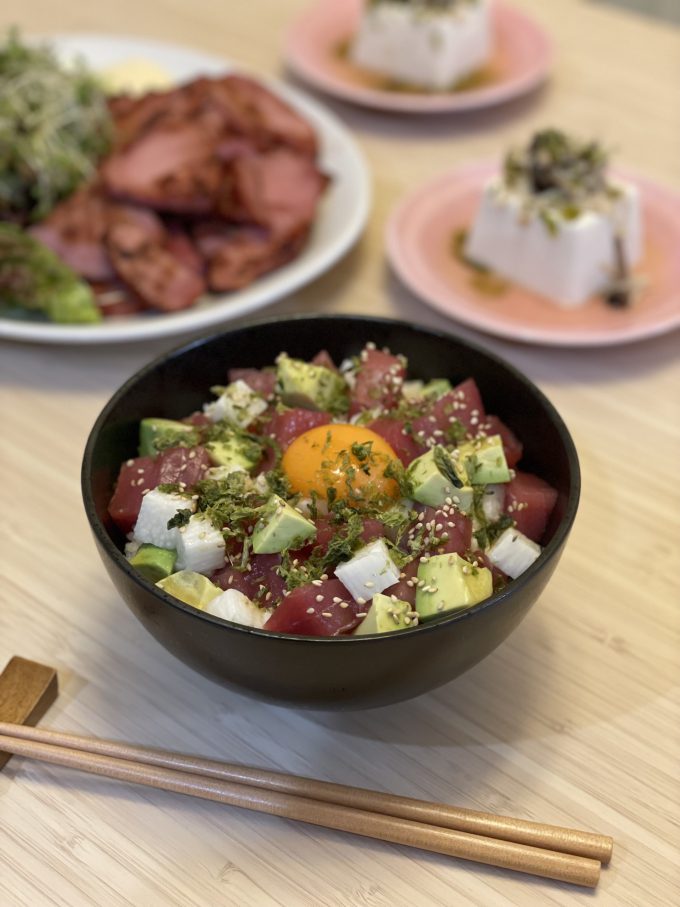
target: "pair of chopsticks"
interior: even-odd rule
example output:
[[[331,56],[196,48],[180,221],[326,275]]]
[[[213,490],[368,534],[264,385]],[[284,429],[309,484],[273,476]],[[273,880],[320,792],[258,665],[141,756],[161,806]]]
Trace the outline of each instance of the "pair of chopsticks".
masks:
[[[602,865],[610,860],[613,844],[612,837],[471,810],[188,755],[0,722],[0,750],[101,776],[201,798],[446,855],[588,887],[596,887]]]

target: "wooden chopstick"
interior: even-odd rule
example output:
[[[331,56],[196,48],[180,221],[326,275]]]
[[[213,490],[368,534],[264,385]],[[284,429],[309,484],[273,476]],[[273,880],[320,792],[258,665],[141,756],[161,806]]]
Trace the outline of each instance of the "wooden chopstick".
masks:
[[[600,862],[593,859],[450,829],[310,798],[146,763],[99,754],[43,742],[2,734],[0,738],[0,750],[107,777],[219,802],[425,850],[588,887],[596,887],[600,872]],[[1,725],[0,730],[15,726]]]
[[[611,837],[578,830],[513,818],[323,781],[189,755],[58,732],[0,722],[0,734],[67,747],[72,749],[191,773],[316,800],[460,831],[590,858],[605,864],[611,859],[613,841]]]

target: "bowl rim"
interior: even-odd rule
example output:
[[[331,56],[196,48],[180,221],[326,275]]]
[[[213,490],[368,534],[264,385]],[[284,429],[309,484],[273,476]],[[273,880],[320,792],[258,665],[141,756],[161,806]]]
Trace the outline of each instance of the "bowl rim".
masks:
[[[515,366],[482,345],[453,333],[402,319],[378,316],[337,313],[294,313],[286,316],[267,316],[249,320],[226,330],[212,332],[184,342],[159,355],[136,371],[116,390],[102,408],[89,433],[81,462],[81,491],[86,515],[94,536],[116,566],[144,591],[156,596],[164,603],[194,619],[204,621],[224,630],[301,645],[364,645],[397,643],[399,639],[435,632],[439,628],[471,619],[481,612],[499,607],[529,584],[533,578],[562,548],[574,523],[581,492],[581,470],[575,444],[563,419],[553,404],[538,386]],[[538,400],[555,427],[565,450],[571,477],[564,514],[551,539],[542,549],[541,556],[523,573],[498,592],[469,608],[443,615],[395,633],[353,634],[328,637],[285,633],[250,627],[220,618],[195,608],[175,598],[148,581],[132,567],[114,542],[96,511],[90,480],[94,452],[100,432],[110,413],[122,398],[132,390],[136,384],[165,363],[218,339],[260,328],[288,325],[301,322],[351,322],[368,328],[376,325],[414,331],[426,340],[430,338],[457,343],[486,358],[524,385]]]

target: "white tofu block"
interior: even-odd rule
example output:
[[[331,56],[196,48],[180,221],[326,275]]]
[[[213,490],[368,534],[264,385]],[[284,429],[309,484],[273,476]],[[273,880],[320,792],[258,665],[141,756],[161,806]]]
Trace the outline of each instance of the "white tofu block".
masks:
[[[228,385],[220,397],[215,401],[204,405],[203,409],[205,414],[214,422],[226,419],[241,428],[246,428],[259,415],[267,409],[267,402],[242,380],[238,380]]]
[[[225,544],[223,536],[212,524],[209,519],[200,513],[191,517],[188,523],[178,529],[176,546],[177,554],[176,569],[192,571],[198,573],[209,574],[223,566],[225,561]]]
[[[356,601],[363,600],[370,601],[374,594],[380,593],[398,581],[400,570],[392,560],[386,545],[382,538],[374,541],[357,551],[349,561],[340,564],[335,570],[335,575],[343,584]]]
[[[154,488],[143,497],[139,515],[133,531],[133,540],[140,543],[149,543],[161,548],[172,549],[177,548],[178,532],[177,528],[167,529],[167,523],[178,511],[187,509],[194,513],[197,504],[189,497],[174,493],[166,493]]]
[[[487,556],[492,563],[513,579],[519,576],[537,559],[541,552],[541,547],[516,529],[507,528],[486,552]]]
[[[482,502],[482,508],[484,515],[489,522],[494,522],[498,520],[502,514],[506,490],[504,484],[489,484],[485,486]]]
[[[402,83],[430,90],[449,90],[459,81],[484,65],[491,55],[492,37],[488,1],[454,3],[451,9],[429,9],[422,5],[384,0],[374,5],[366,5],[359,28],[350,49],[350,58],[358,65],[382,74]]]
[[[210,601],[205,607],[206,612],[223,619],[255,628],[261,629],[273,611],[260,608],[241,592],[235,589],[228,589],[220,595]]]
[[[499,179],[494,179],[487,184],[466,245],[466,255],[471,259],[487,266],[497,274],[546,297],[565,307],[576,307],[586,302],[592,295],[603,291],[611,280],[616,268],[614,239],[617,234],[621,235],[627,264],[632,267],[639,262],[642,252],[642,230],[638,189],[630,184],[616,184],[623,194],[613,204],[611,216],[588,210],[573,220],[559,220],[557,232],[553,234],[537,214],[526,216],[523,210],[524,200],[520,194],[504,189]]]

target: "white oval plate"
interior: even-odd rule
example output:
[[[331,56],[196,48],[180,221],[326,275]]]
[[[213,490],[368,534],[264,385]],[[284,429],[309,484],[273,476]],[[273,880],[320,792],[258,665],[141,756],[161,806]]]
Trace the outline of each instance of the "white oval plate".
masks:
[[[371,197],[371,184],[365,161],[353,138],[340,122],[320,104],[278,81],[256,75],[258,79],[289,103],[310,121],[320,138],[320,166],[331,178],[307,245],[295,260],[260,278],[249,287],[231,293],[206,296],[193,307],[174,313],[146,313],[107,319],[96,325],[63,325],[0,318],[0,338],[47,343],[69,343],[82,344],[133,341],[197,331],[241,317],[269,305],[308,283],[328,269],[346,253],[362,232],[369,213]],[[105,68],[128,59],[144,59],[158,64],[174,81],[182,82],[203,74],[212,75],[231,70],[248,72],[233,62],[176,45],[144,39],[88,34],[53,35],[47,39],[65,59],[81,56],[95,69]]]

